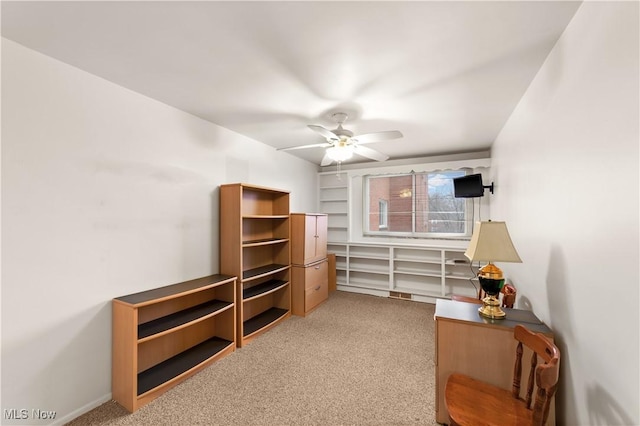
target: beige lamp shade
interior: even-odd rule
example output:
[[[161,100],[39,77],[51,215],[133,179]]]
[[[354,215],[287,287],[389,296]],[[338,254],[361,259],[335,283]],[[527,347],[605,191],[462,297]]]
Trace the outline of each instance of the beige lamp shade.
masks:
[[[464,254],[470,261],[503,262],[521,263],[522,261],[517,252],[512,242],[505,222],[489,221],[476,223],[469,246]]]

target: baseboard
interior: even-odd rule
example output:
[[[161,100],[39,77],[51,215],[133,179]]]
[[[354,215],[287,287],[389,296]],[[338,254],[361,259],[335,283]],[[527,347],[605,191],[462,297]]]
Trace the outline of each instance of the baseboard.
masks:
[[[355,293],[372,295],[382,297],[386,297],[403,300],[411,300],[413,301],[431,304],[435,304],[439,297],[418,295],[419,294],[409,294],[410,297],[407,297],[407,293],[403,293],[391,291],[357,287],[347,285],[339,284],[338,283],[337,290]],[[444,298],[448,300],[448,297]]]
[[[427,296],[419,295],[414,294],[413,296],[412,294],[412,300],[418,302],[426,303],[431,304],[435,304],[438,299],[440,299],[441,298],[431,296]],[[444,298],[447,299],[449,298]]]
[[[50,423],[51,426],[61,426],[88,412],[112,399],[112,394],[108,392],[108,394],[89,403],[60,418],[56,418],[54,422]]]
[[[379,290],[367,288],[363,288],[352,286],[337,284],[337,290],[348,292],[363,294],[372,295],[382,297],[389,297],[389,291],[383,290]]]

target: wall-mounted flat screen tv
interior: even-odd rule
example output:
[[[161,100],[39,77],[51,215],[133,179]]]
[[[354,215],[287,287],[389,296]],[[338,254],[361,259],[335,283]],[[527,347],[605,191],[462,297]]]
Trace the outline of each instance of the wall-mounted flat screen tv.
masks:
[[[484,188],[481,174],[473,174],[453,179],[454,191],[454,197],[459,198],[471,198],[480,197],[484,196]]]

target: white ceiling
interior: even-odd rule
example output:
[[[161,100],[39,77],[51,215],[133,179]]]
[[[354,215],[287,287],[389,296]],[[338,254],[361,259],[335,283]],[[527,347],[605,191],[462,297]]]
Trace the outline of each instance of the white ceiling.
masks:
[[[351,116],[344,126],[357,134],[400,129],[405,138],[366,145],[396,159],[488,149],[578,7],[580,2],[514,1],[306,2],[166,2],[52,2],[2,1],[2,36],[128,88],[277,148],[324,142],[323,138],[306,127],[312,123],[334,129],[330,114],[342,110]],[[324,152],[322,148],[294,150],[289,153],[319,164]],[[369,161],[357,156],[350,162]]]

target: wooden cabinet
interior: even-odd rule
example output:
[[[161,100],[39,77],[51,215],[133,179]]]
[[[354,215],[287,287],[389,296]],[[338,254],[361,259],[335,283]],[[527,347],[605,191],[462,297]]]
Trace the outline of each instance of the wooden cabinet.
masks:
[[[292,244],[292,264],[297,265],[306,265],[326,258],[327,254],[327,215],[316,213],[291,213],[291,220]]]
[[[327,241],[327,215],[316,213],[291,213],[292,239],[292,313],[301,316],[305,316],[328,298],[328,278]]]
[[[520,323],[532,331],[543,333],[553,341],[553,336],[550,329],[535,316],[531,311],[503,308],[507,315],[504,320],[494,320],[480,317],[477,304],[438,299],[434,316],[436,321],[435,332],[436,351],[435,356],[436,388],[436,422],[448,424],[449,420],[444,400],[444,389],[449,375],[453,372],[459,372],[506,389],[511,389],[517,341],[513,337],[514,327]],[[555,404],[552,399],[547,425],[555,425]],[[523,377],[528,377],[530,364],[523,362]],[[529,360],[531,353],[526,347],[523,359]]]
[[[287,318],[291,315],[290,261],[290,233],[289,192],[255,185],[237,183],[220,186],[220,272],[238,277],[236,294],[237,330],[236,344],[240,347]]]
[[[292,265],[292,313],[299,316],[305,316],[328,298],[328,261],[326,258],[322,260],[306,266],[296,265]]]
[[[112,319],[113,323],[112,338],[112,394],[114,399],[128,410],[132,412],[211,363],[235,351],[235,295],[236,277],[224,275],[213,275],[202,278],[116,298],[112,304]]]

